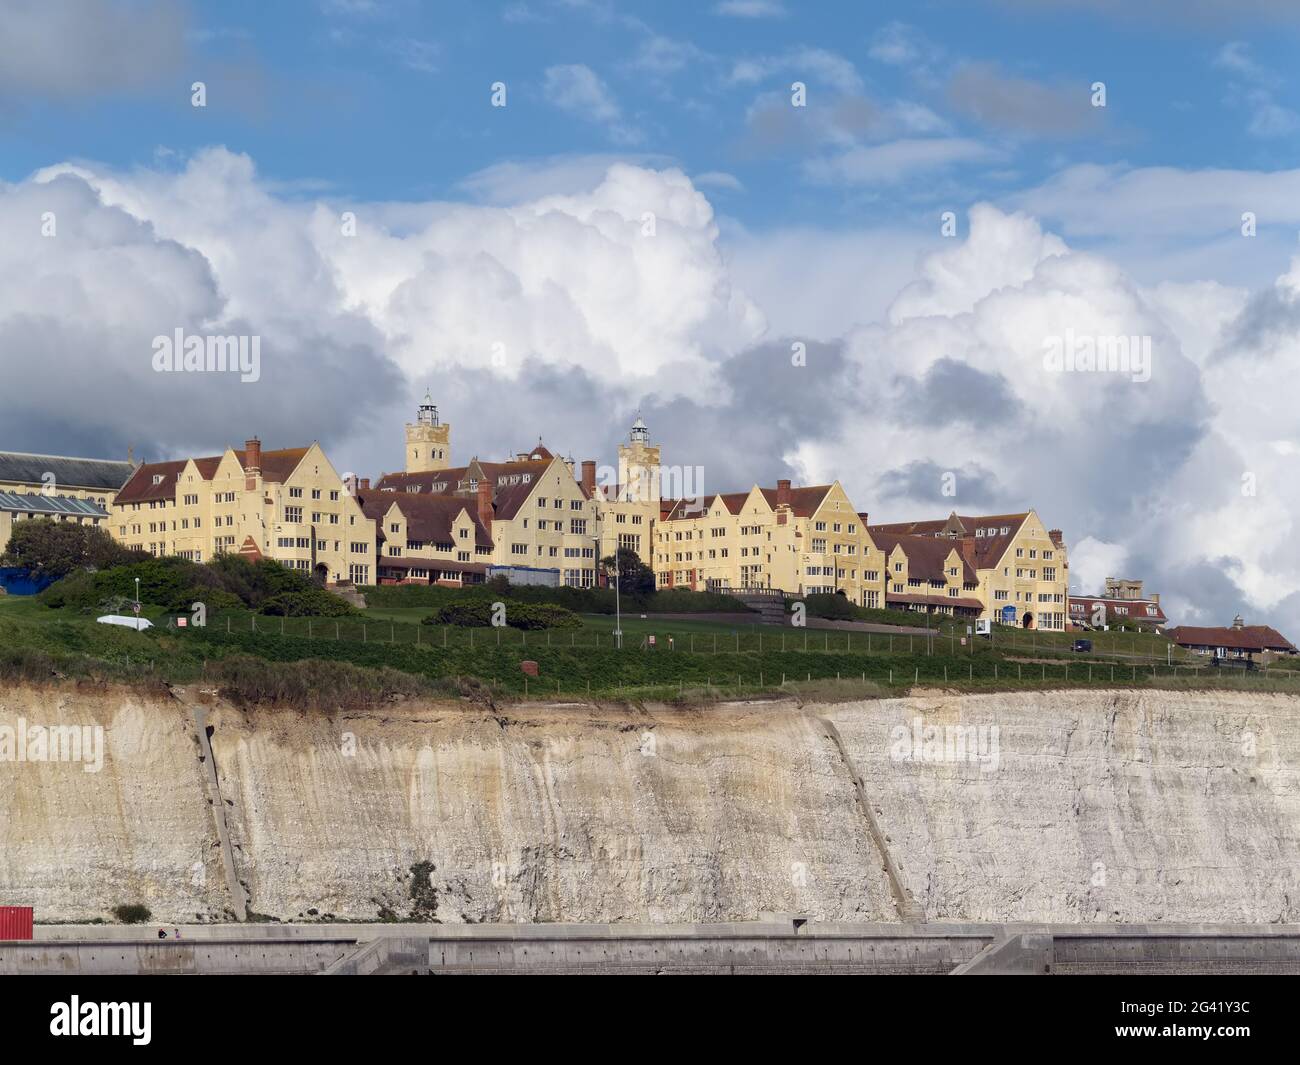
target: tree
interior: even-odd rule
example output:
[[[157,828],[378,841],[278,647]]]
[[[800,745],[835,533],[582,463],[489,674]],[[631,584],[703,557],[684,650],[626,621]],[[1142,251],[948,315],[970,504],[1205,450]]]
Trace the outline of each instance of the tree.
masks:
[[[649,595],[655,591],[655,576],[651,567],[643,563],[635,551],[625,547],[619,547],[616,552],[618,580],[618,589],[621,594],[640,596]],[[609,556],[601,560],[603,570],[607,576],[612,578],[617,570],[615,556]]]
[[[141,560],[141,553],[128,549],[117,543],[102,527],[41,519],[32,519],[15,523],[8,547],[0,559],[0,564],[26,569],[34,576],[62,577],[78,569],[100,569]]]

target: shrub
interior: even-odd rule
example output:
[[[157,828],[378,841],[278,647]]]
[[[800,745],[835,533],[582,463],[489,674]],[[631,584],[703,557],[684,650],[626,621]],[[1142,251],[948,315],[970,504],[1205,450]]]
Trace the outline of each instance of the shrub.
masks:
[[[141,903],[119,905],[113,908],[112,913],[122,924],[137,924],[149,921],[152,916],[150,909]]]
[[[160,558],[149,557],[93,573],[84,571],[73,572],[40,593],[38,600],[53,608],[67,607],[85,613],[119,611],[134,601],[137,577],[141,601],[169,612],[188,612],[194,602],[204,602],[210,611],[247,608],[281,616],[345,616],[356,612],[346,601],[318,587],[308,576],[266,558],[254,562],[238,556],[220,555],[206,565],[171,556]]]
[[[498,600],[505,605],[505,622],[510,627],[523,630],[536,630],[554,628],[576,628],[582,625],[579,615],[566,608],[550,604]],[[466,627],[491,627],[495,611],[493,602],[485,598],[466,602],[448,604],[423,620],[422,624]]]
[[[140,559],[142,554],[119,545],[102,527],[54,521],[42,518],[16,523],[7,548],[0,558],[0,564],[27,569],[35,576],[61,577],[84,568],[105,568]]]
[[[338,617],[355,615],[359,612],[339,596],[315,587],[299,590],[282,592],[262,602],[260,610],[264,615],[294,617],[304,616],[327,617]]]
[[[234,654],[209,663],[203,676],[206,681],[215,681],[224,697],[241,706],[271,705],[313,710],[358,709],[395,698],[434,694],[446,687],[416,675],[387,667],[376,669],[361,667],[346,662],[315,659],[275,662],[244,654]]]

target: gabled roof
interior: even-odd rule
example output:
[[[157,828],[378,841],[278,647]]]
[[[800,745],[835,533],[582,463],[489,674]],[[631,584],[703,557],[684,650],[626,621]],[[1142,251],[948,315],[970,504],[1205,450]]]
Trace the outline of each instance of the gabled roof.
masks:
[[[908,560],[908,577],[946,582],[945,564],[951,552],[956,550],[962,564],[962,582],[976,582],[978,578],[963,541],[924,535],[902,535],[873,530],[872,539],[887,558],[897,547],[901,547]]]
[[[1182,646],[1198,646],[1221,647],[1251,651],[1278,650],[1294,653],[1296,649],[1294,645],[1277,631],[1269,626],[1219,627],[1203,627],[1179,626],[1166,630],[1166,635]]]
[[[265,482],[280,483],[287,481],[310,449],[306,447],[297,448],[261,451],[261,476]],[[241,466],[247,469],[247,451],[235,449],[234,453]]]
[[[133,503],[174,498],[178,478],[190,459],[140,464],[115,498],[117,504]],[[301,447],[261,451],[261,475],[264,482],[282,483],[290,477],[311,448]],[[225,453],[217,456],[207,456],[193,459],[196,468],[205,481],[213,479]],[[247,468],[247,451],[231,449],[242,468]]]
[[[171,460],[157,463],[143,463],[137,467],[131,477],[113,499],[116,504],[135,503],[174,498],[177,478],[189,460]]]
[[[958,515],[954,512],[946,519],[939,519],[870,525],[867,530],[874,540],[878,533],[884,535],[912,535],[951,540],[970,538],[974,566],[978,569],[986,569],[997,565],[1007,548],[1029,516],[1029,512],[982,516]]]
[[[1153,600],[1143,599],[1126,599],[1091,596],[1069,595],[1068,600],[1069,615],[1090,617],[1098,603],[1104,606],[1107,619],[1118,618],[1124,620],[1136,621],[1144,620],[1163,624],[1167,619],[1159,604]],[[1120,606],[1130,608],[1130,612],[1122,614],[1117,611]]]
[[[790,503],[793,514],[798,517],[811,517],[819,508],[834,485],[792,487],[790,491]],[[770,506],[774,509],[778,506],[778,488],[761,488],[760,490]]]
[[[383,520],[393,506],[397,506],[406,520],[409,539],[431,543],[460,543],[453,535],[453,525],[461,512],[467,513],[473,522],[475,546],[491,548],[493,540],[478,518],[474,497],[450,495],[424,495],[373,491],[356,496],[365,516],[376,521],[381,538],[387,538]]]
[[[16,452],[0,452],[0,482],[15,482],[42,485],[47,474],[53,474],[55,490],[72,488],[116,491],[122,487],[130,477],[134,468],[131,462],[100,459],[42,455]]]
[[[551,459],[532,461],[484,462],[475,459],[469,465],[441,470],[411,473],[406,472],[384,473],[375,486],[380,491],[394,491],[415,494],[447,494],[459,491],[470,491],[469,482],[485,478],[494,483],[494,502],[498,492],[512,487],[525,486],[530,489],[551,464]]]

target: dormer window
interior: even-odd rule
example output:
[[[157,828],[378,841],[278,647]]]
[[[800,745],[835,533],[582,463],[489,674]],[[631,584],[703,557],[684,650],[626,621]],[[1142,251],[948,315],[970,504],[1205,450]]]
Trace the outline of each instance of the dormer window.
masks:
[[[158,485],[162,483],[164,479],[164,475],[154,475],[151,482],[155,485]]]

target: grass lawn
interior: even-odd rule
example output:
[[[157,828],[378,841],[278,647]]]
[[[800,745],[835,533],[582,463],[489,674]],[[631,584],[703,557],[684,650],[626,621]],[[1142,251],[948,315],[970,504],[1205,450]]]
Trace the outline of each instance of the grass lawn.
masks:
[[[1095,633],[1093,654],[1070,654],[1074,635],[997,629],[993,640],[915,636],[628,616],[623,619],[623,650],[613,648],[614,618],[604,614],[583,615],[581,628],[526,632],[508,628],[463,629],[419,624],[429,607],[379,607],[354,618],[277,618],[238,612],[211,616],[207,628],[168,629],[164,626],[143,633],[95,623],[93,617],[47,608],[27,597],[0,597],[0,676],[47,677],[53,672],[104,679],[189,682],[211,676],[224,661],[259,661],[264,672],[302,663],[319,672],[320,701],[328,703],[332,681],[314,659],[380,677],[387,668],[426,681],[448,682],[450,692],[472,676],[503,697],[703,699],[781,691],[789,693],[901,694],[914,685],[981,691],[1107,686],[1206,687],[1300,692],[1300,675],[1290,669],[1250,675],[1195,672],[1179,658],[1167,665],[1169,641],[1149,634]],[[539,662],[540,678],[526,678],[519,665],[525,659]],[[658,638],[652,651],[645,638],[652,633]],[[47,656],[34,666],[29,652]]]

